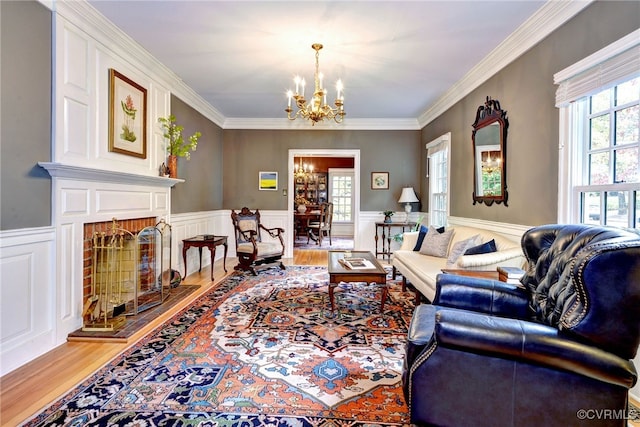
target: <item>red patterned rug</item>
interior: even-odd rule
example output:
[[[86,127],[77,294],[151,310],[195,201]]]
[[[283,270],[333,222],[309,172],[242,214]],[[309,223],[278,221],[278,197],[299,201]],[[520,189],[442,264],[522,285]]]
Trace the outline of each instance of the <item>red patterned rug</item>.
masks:
[[[403,399],[400,381],[407,328],[413,309],[413,294],[401,292],[400,283],[389,281],[389,294],[384,313],[380,315],[380,290],[378,286],[361,283],[340,285],[336,290],[336,310],[331,312],[327,292],[327,268],[290,266],[286,271],[275,269],[264,270],[258,277],[234,274],[26,424],[31,425],[127,425],[324,426],[387,426],[408,424],[408,411]]]

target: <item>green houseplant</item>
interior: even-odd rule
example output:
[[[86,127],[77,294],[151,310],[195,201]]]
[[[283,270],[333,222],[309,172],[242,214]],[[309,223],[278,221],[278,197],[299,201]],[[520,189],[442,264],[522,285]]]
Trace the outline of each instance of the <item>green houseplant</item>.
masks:
[[[201,136],[200,132],[196,132],[185,140],[183,134],[184,126],[176,124],[176,119],[174,115],[170,115],[167,117],[160,117],[158,120],[162,126],[164,134],[163,135],[167,142],[166,150],[168,154],[168,165],[170,177],[177,178],[177,157],[185,157],[189,161],[191,152],[196,150],[198,141]]]
[[[388,210],[386,210],[381,213],[385,216],[384,221],[386,223],[390,223],[391,221],[391,216],[395,215],[394,214],[394,211]]]

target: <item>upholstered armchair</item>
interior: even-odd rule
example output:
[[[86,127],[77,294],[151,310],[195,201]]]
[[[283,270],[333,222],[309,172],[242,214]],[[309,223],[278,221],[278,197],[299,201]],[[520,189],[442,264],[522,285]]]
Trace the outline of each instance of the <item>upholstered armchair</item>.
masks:
[[[413,424],[445,426],[624,426],[628,400],[628,391],[636,382],[637,374],[632,361],[640,343],[640,235],[621,229],[582,225],[549,225],[533,228],[524,234],[521,243],[527,260],[521,286],[491,280],[443,274],[437,277],[435,298],[432,305],[421,305],[416,308],[410,326],[403,377],[404,392]]]
[[[281,269],[285,269],[282,259],[285,249],[283,237],[284,229],[280,228],[267,228],[262,225],[260,221],[260,214],[258,208],[254,212],[250,211],[247,207],[243,207],[240,212],[231,211],[231,218],[234,226],[235,234],[236,251],[239,263],[233,269],[238,270],[249,271],[257,276],[256,268],[277,264]],[[268,240],[263,240],[262,235],[262,230],[272,238]]]

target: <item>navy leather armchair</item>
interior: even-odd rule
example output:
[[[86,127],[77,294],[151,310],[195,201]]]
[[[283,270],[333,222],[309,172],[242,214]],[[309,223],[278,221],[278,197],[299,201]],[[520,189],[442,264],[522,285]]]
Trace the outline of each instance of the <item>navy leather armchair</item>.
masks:
[[[525,232],[521,244],[527,260],[521,286],[491,280],[443,274],[438,276],[434,304],[417,306],[410,326],[403,377],[404,392],[413,424],[444,426],[624,426],[628,400],[628,390],[636,383],[637,375],[632,360],[640,343],[640,236],[633,231],[599,226],[553,224],[534,228]]]

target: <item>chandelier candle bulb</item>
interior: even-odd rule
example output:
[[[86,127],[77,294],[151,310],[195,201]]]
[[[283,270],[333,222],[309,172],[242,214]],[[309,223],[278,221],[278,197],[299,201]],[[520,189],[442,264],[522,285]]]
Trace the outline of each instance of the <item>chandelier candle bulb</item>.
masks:
[[[289,98],[287,107],[285,111],[289,120],[294,120],[299,117],[310,120],[313,126],[318,122],[332,119],[337,123],[341,123],[345,115],[343,99],[343,85],[341,80],[337,80],[336,87],[337,91],[334,108],[327,104],[327,92],[323,87],[324,76],[319,71],[319,52],[324,46],[319,43],[315,43],[311,46],[315,51],[315,60],[314,89],[308,103],[304,98],[305,84],[305,80],[299,76],[294,76],[294,82],[296,86],[296,93],[291,95],[291,91],[287,92]],[[297,111],[293,114],[293,110],[291,107],[291,97],[295,100]]]

